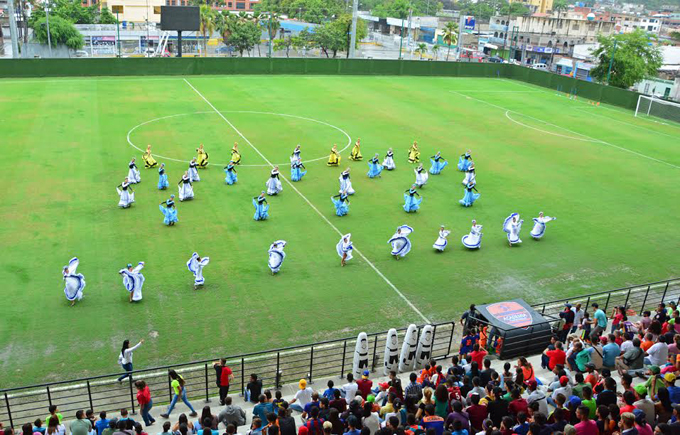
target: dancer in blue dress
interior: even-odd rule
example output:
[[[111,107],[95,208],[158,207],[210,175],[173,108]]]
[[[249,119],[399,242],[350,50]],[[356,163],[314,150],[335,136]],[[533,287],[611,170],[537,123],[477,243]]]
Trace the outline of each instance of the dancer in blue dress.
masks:
[[[71,302],[71,306],[75,305],[76,301],[80,301],[83,296],[83,290],[86,284],[82,273],[76,273],[79,262],[78,258],[75,257],[70,260],[68,265],[64,267],[62,273],[65,284],[64,291],[66,298]]]
[[[226,174],[225,180],[226,184],[231,185],[232,185],[238,181],[237,174],[235,167],[235,164],[232,160],[228,165],[224,167],[224,170]]]
[[[273,243],[270,247],[268,251],[268,265],[273,275],[279,272],[286,255],[284,251],[287,242],[283,240],[278,240]]]
[[[380,162],[378,153],[376,153],[374,157],[369,160],[368,165],[369,166],[368,177],[371,178],[380,177],[381,172],[383,169],[383,167]]]
[[[408,235],[413,232],[413,229],[407,225],[403,225],[398,227],[396,232],[390,239],[388,243],[392,245],[392,249],[391,253],[397,260],[401,258],[406,256],[411,249],[411,243],[409,239],[408,240]]]
[[[349,208],[349,196],[345,190],[339,194],[331,197],[331,199],[335,207],[337,216],[344,216],[348,214]]]
[[[422,199],[416,190],[416,186],[414,183],[409,190],[405,191],[404,195],[405,203],[403,207],[406,212],[408,213],[412,212],[416,212],[420,207]],[[417,194],[418,198],[414,198]]]
[[[162,162],[158,170],[159,175],[158,188],[160,190],[166,190],[169,186],[167,174],[165,172],[165,166]]]
[[[471,207],[476,200],[480,197],[481,193],[474,193],[471,191],[477,191],[474,183],[469,183],[464,189],[464,195],[463,199],[459,200],[460,204],[466,207]]]
[[[460,156],[458,166],[458,170],[463,172],[467,171],[467,170],[472,163],[471,152],[469,149],[468,151]]]
[[[448,161],[442,157],[440,152],[438,152],[433,156],[431,157],[431,161],[432,165],[429,172],[434,175],[440,174],[443,169],[448,163]]]
[[[306,170],[302,172],[302,168],[306,169],[306,168],[299,158],[291,163],[291,180],[295,182],[300,181],[302,178],[307,172]]]
[[[519,236],[523,222],[518,213],[513,213],[505,219],[503,226],[503,231],[507,233],[508,242],[511,248],[514,244],[521,244],[522,242]]]
[[[177,211],[174,200],[175,195],[171,195],[169,199],[165,201],[160,203],[159,208],[165,217],[163,222],[165,225],[172,226],[178,221],[178,216]]]
[[[266,199],[264,190],[258,197],[253,197],[253,204],[255,208],[254,220],[266,220],[269,216],[268,214],[269,206]]]

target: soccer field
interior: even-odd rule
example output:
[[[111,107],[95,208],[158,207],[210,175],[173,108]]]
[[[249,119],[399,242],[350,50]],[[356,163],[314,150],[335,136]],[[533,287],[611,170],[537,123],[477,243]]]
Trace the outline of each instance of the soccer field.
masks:
[[[457,317],[468,304],[522,297],[530,303],[679,276],[677,257],[680,240],[680,127],[636,118],[629,111],[571,100],[550,90],[504,79],[394,77],[274,76],[203,76],[186,77],[0,80],[0,131],[4,181],[0,234],[3,312],[0,343],[4,387],[118,371],[117,354],[124,339],[147,341],[135,354],[136,368],[303,343]],[[283,182],[283,194],[270,198],[270,220],[254,222],[252,200],[263,188],[271,170],[266,161],[281,164],[282,175],[289,179],[288,157],[299,143],[308,173],[299,183]],[[201,142],[209,154],[211,165],[194,185],[195,200],[178,204],[179,224],[165,227],[157,205],[177,190],[176,185]],[[419,143],[425,168],[437,150],[451,163],[420,191],[424,201],[416,214],[403,212],[403,193],[416,180],[406,152],[414,139]],[[458,155],[471,148],[481,197],[471,208],[461,207],[463,173],[456,171]],[[87,282],[84,299],[71,308],[64,296],[61,269],[75,255]],[[122,182],[133,155],[143,174],[132,209],[119,209],[115,187]],[[144,300],[131,305],[117,270],[145,260]],[[338,193],[338,174],[349,165],[355,190],[348,217],[336,217],[330,196]],[[387,241],[402,223],[414,227],[412,252],[398,262],[392,257]],[[394,148],[397,169],[373,180],[366,177],[368,159],[377,152],[382,160],[388,147]],[[157,191],[157,169],[144,170],[140,150],[151,144],[157,160],[166,164],[170,191]],[[209,258],[205,287],[195,292],[186,263],[194,250]],[[511,212],[519,212],[525,220],[521,246],[509,248],[501,223]],[[288,242],[282,271],[273,277],[266,264],[269,245],[280,238]],[[223,168],[236,141],[243,156],[236,185],[226,186]],[[335,247],[341,235],[350,231],[359,254],[342,269]],[[481,250],[467,251],[459,239],[469,232],[472,218],[484,226]],[[556,217],[540,242],[528,236],[539,210]],[[438,254],[432,247],[442,223],[452,231],[446,251]],[[331,145],[343,150],[340,169],[325,166]],[[349,162],[349,144],[361,137],[363,162]]]

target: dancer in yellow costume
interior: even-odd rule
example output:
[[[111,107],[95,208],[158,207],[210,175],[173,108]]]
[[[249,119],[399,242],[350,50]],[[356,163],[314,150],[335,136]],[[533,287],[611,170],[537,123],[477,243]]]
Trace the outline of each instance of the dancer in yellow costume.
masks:
[[[146,151],[143,155],[143,157],[145,168],[153,168],[157,166],[157,162],[156,161],[153,157],[151,153],[151,146],[150,143],[147,147]]]
[[[331,151],[327,164],[329,166],[339,166],[340,160],[341,162],[341,157],[337,149],[337,145],[335,144],[334,144],[331,150]]]
[[[198,168],[202,169],[207,167],[208,165],[208,159],[209,157],[207,152],[205,152],[203,144],[200,144],[199,148],[195,151],[197,151],[197,159],[196,157]]]
[[[241,156],[238,150],[238,145],[236,141],[234,144],[231,151],[232,152],[231,161],[234,165],[239,165],[241,160]]]
[[[351,151],[350,157],[350,160],[357,161],[362,160],[362,156],[360,150],[360,138],[358,138],[357,141]]]
[[[409,163],[419,163],[420,152],[416,141],[414,141],[412,146],[410,147],[408,155],[408,159]]]

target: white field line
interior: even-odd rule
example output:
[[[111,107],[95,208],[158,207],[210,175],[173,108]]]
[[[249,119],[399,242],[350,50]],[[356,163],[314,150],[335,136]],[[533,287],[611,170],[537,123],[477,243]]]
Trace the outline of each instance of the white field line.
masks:
[[[178,81],[184,79],[181,77],[133,77],[123,76],[119,78],[99,78],[102,76],[91,76],[89,77],[84,77],[77,79],[45,79],[38,77],[31,79],[18,79],[8,78],[0,79],[0,83],[6,84],[25,83],[35,84],[50,83],[61,83],[76,82],[83,83],[84,81],[97,82],[109,82],[114,81],[118,82],[125,81]]]
[[[358,254],[408,305],[422,320],[429,324],[430,320],[425,316],[420,311],[372,262],[357,249],[355,247],[354,252]],[[223,114],[219,112],[211,102],[187,80],[184,79],[187,85],[211,107],[238,135],[271,167],[275,166],[237,129],[235,125],[230,122]],[[295,186],[290,180],[281,173],[280,176],[336,233],[342,237],[344,234],[323,215]]]
[[[347,132],[336,126],[328,123],[311,118],[279,113],[254,111],[222,111],[222,113],[240,113],[266,115],[294,118],[309,121],[328,126],[340,132],[346,136],[348,141],[345,147],[338,152],[342,152],[351,146],[351,138]],[[162,120],[171,118],[201,114],[210,114],[215,113],[212,111],[199,111],[197,112],[169,115],[152,119],[141,123],[130,129],[127,134],[127,140],[130,145],[137,150],[143,153],[146,151],[133,144],[130,135],[137,129],[145,125]],[[153,156],[172,161],[183,163],[189,162],[189,160],[182,160],[165,156],[158,154],[153,154]],[[325,160],[328,156],[321,157],[308,160],[303,160],[303,164],[321,160]],[[269,167],[269,165],[239,165],[239,167]],[[225,167],[229,163],[209,163],[209,165]],[[277,164],[283,166],[291,162]]]
[[[596,140],[590,139],[564,135],[541,129],[522,123],[514,119],[510,115],[510,110],[505,111],[505,116],[511,121],[523,127],[538,131],[546,134],[565,138],[579,141],[600,143],[600,141],[595,139]]]
[[[507,112],[511,112],[534,120],[570,133],[590,140],[594,143],[597,143],[615,148],[650,160],[667,165],[680,170],[680,167],[671,163],[651,157],[646,155],[620,146],[595,138],[588,136],[548,122],[520,112],[513,110],[470,96],[454,91],[448,91],[460,96],[480,102]],[[583,139],[578,139],[571,137],[571,139],[581,140]],[[510,120],[517,123],[513,119]]]
[[[680,140],[680,135],[673,135],[652,129],[625,121],[622,121],[611,117],[596,113],[589,113],[592,115],[602,118],[631,127],[634,127],[648,132],[665,136],[669,137],[673,139]],[[596,109],[599,107],[593,106],[586,107],[578,107],[577,110]],[[663,125],[668,125],[667,123]]]
[[[487,93],[537,93],[542,92],[539,90],[526,90],[528,91],[521,90],[523,91],[517,90],[457,90],[455,91],[462,92],[466,92]]]

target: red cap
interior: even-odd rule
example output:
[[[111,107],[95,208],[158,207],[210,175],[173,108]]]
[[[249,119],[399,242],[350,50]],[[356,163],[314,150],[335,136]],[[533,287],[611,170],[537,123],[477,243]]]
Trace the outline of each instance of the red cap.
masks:
[[[389,389],[389,383],[385,382],[383,383],[379,383],[379,387],[383,389]]]
[[[566,386],[569,382],[569,378],[566,376],[561,376],[559,380],[561,385],[564,386]]]
[[[535,380],[529,380],[527,384],[530,388],[534,389],[537,388],[537,381]]]

